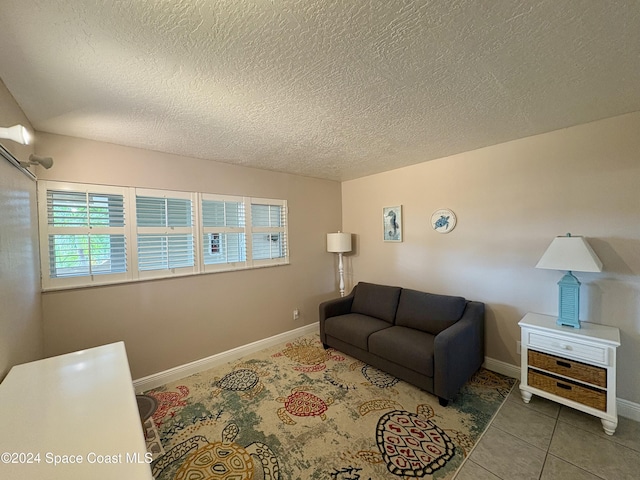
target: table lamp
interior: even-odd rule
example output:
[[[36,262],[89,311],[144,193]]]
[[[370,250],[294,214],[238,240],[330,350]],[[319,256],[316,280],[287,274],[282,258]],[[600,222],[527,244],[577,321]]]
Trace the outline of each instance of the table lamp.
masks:
[[[571,271],[588,272],[602,272],[602,263],[585,239],[581,236],[573,236],[569,233],[565,236],[556,237],[549,246],[537,264],[536,268],[560,270],[568,271],[559,282],[559,303],[557,324],[580,328],[579,315],[579,295],[580,283]]]

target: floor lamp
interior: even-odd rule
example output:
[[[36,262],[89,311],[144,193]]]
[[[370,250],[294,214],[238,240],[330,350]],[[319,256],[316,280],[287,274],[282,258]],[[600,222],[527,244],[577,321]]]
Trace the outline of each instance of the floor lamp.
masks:
[[[351,233],[337,232],[339,233],[331,233],[327,234],[327,251],[333,253],[338,253],[339,261],[338,269],[339,275],[339,282],[340,296],[344,298],[345,292],[343,259],[343,253],[350,252],[352,248],[351,241]]]

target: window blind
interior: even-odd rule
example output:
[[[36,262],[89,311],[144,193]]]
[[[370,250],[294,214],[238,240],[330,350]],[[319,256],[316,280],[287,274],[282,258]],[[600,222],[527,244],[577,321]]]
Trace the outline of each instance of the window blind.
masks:
[[[264,263],[280,263],[280,261],[288,261],[287,229],[286,220],[287,216],[286,201],[271,201],[259,199],[252,199],[251,204],[251,214],[252,258],[254,262]]]
[[[42,247],[43,265],[47,265],[48,269],[47,281],[54,279],[68,285],[91,283],[101,283],[115,276],[120,280],[127,278],[127,255],[125,197],[121,190],[101,187],[106,191],[45,189],[44,215],[46,222],[44,230],[41,234],[47,241]],[[98,281],[93,276],[105,276]]]
[[[189,193],[171,192],[175,197],[158,192],[158,196],[136,193],[137,251],[138,272],[166,271],[162,275],[169,273],[179,273],[192,272],[196,266],[195,249],[194,241],[195,237],[193,207],[193,201]],[[143,277],[154,275],[147,273]]]
[[[203,261],[206,271],[234,268],[246,265],[247,256],[246,251],[246,237],[245,230],[246,222],[244,202],[242,198],[230,197],[220,197],[212,195],[202,194],[202,215],[203,237],[202,247]]]
[[[38,180],[38,209],[43,290],[107,284],[173,276],[287,264],[289,260],[287,200],[266,199],[203,193],[142,189],[138,188],[68,183]]]

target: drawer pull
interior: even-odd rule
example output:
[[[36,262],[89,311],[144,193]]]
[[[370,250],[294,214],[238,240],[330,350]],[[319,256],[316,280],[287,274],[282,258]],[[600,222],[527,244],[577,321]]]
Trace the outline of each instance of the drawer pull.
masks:
[[[559,366],[566,368],[571,368],[571,364],[567,362],[561,361],[556,361],[556,364]]]
[[[572,388],[571,386],[558,382],[556,383],[557,387],[562,388],[567,390],[571,390]]]

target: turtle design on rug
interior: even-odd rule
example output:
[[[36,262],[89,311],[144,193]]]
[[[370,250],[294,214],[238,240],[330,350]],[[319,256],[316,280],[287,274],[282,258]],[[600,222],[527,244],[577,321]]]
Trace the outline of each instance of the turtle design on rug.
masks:
[[[176,473],[175,480],[215,480],[222,479],[245,480],[253,480],[258,478],[266,480],[279,480],[280,476],[277,458],[268,445],[261,442],[254,442],[244,447],[234,441],[239,433],[239,427],[234,423],[230,423],[222,430],[222,440],[201,446],[193,453],[189,454]]]
[[[156,429],[163,450],[154,456],[151,466],[155,480],[231,479],[223,473],[237,474],[237,478],[268,479],[337,480],[428,479],[451,480],[504,400],[502,391],[512,386],[514,381],[498,374],[482,373],[464,386],[455,402],[446,408],[439,406],[437,398],[409,384],[378,372],[346,354],[343,360],[315,355],[313,348],[290,348],[294,345],[320,346],[317,333],[272,346],[261,351],[172,382],[151,391],[164,400],[166,414]],[[293,367],[312,366],[313,361],[325,368],[312,372],[295,371]],[[306,364],[293,359],[303,352],[311,353]],[[244,395],[255,395],[249,401]]]
[[[313,339],[302,338],[293,342],[287,343],[284,349],[272,355],[273,358],[286,357],[300,365],[292,367],[294,370],[302,372],[317,372],[326,369],[326,361],[331,360],[342,361],[346,358],[336,353],[335,349],[329,349],[325,350],[317,340]]]
[[[361,369],[362,375],[373,385],[379,388],[384,389],[391,388],[399,382],[399,379],[394,376],[366,364],[364,364]]]
[[[214,387],[212,391],[212,396],[218,396],[224,390],[241,392],[242,397],[248,399],[254,398],[264,390],[264,385],[261,381],[261,377],[269,375],[268,370],[259,369],[252,365],[246,364],[236,365],[233,370],[225,375],[221,378],[214,378]]]
[[[149,391],[146,395],[153,397],[158,401],[158,406],[152,417],[157,426],[161,426],[164,417],[178,409],[187,405],[186,399],[189,395],[190,392],[188,387],[182,385],[177,387],[179,392],[165,391]]]
[[[324,380],[343,391],[354,390],[358,388],[358,384],[354,378],[349,375],[353,370],[351,367],[343,364],[338,364],[331,369],[327,369],[324,374]]]
[[[327,418],[325,413],[328,408],[333,402],[333,398],[329,397],[326,401],[319,397],[307,391],[309,387],[301,387],[293,388],[290,395],[286,397],[280,397],[276,400],[285,404],[277,410],[277,414],[281,421],[286,424],[292,425],[297,424],[288,414],[300,417],[319,416],[323,421]]]
[[[430,474],[443,467],[455,455],[455,445],[448,435],[430,419],[435,415],[433,408],[427,404],[417,405],[416,414],[405,410],[394,401],[377,399],[363,404],[358,408],[362,415],[381,409],[396,408],[379,418],[376,428],[376,442],[380,454],[390,473],[403,477],[421,477]],[[378,456],[372,452],[359,452],[360,457],[370,462],[377,461]]]

